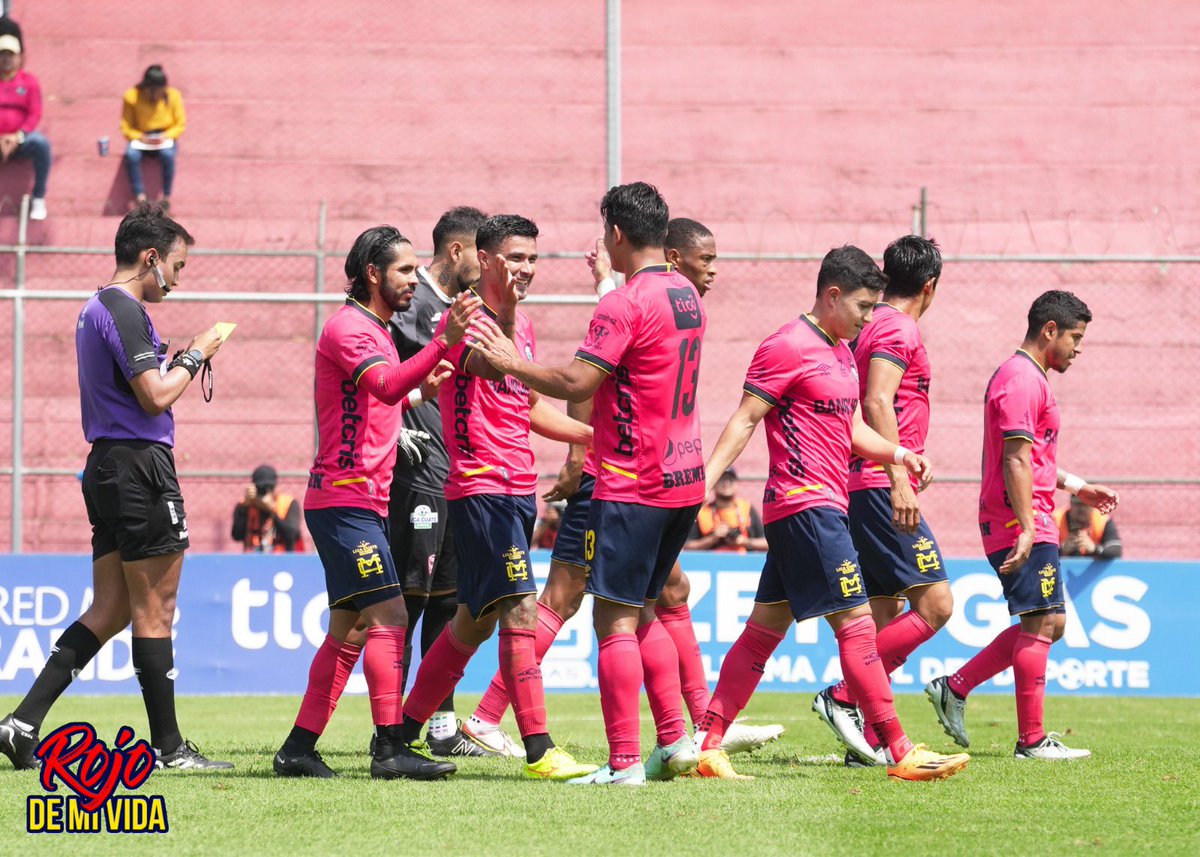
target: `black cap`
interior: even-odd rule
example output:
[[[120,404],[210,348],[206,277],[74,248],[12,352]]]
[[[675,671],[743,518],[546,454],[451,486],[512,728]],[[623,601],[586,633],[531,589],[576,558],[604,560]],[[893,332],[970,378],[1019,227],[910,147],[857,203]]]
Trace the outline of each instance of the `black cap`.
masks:
[[[721,477],[722,479],[727,478],[737,480],[738,476],[734,468],[729,466],[724,472]]]
[[[252,474],[252,481],[255,486],[276,486],[278,479],[277,471],[269,465],[263,464],[256,468]]]

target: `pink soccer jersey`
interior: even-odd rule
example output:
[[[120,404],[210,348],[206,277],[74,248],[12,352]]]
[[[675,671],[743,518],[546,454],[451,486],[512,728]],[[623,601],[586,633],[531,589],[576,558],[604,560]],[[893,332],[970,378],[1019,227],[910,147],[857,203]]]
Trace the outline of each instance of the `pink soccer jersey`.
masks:
[[[385,322],[356,301],[349,300],[325,324],[317,344],[314,392],[319,437],[317,454],[312,467],[303,507],[313,509],[347,506],[368,509],[386,517],[403,410],[397,405],[389,405],[372,396],[360,382],[369,371],[394,366],[400,362]]]
[[[914,452],[923,453],[928,434],[930,413],[929,397],[931,367],[916,319],[884,303],[875,307],[872,320],[851,345],[859,375],[859,401],[865,399],[869,368],[872,361],[881,360],[896,366],[904,373],[894,399],[899,432],[899,444]],[[890,487],[890,482],[882,465],[852,455],[848,491]],[[916,487],[918,480],[910,475],[911,484]]]
[[[587,336],[575,357],[609,374],[595,394],[592,421],[597,472],[595,498],[666,508],[679,508],[701,503],[704,498],[704,469],[697,396],[702,341],[707,319],[694,285],[667,264],[645,267],[630,277],[625,286],[606,295],[595,310]]]
[[[780,328],[759,346],[747,374],[743,390],[772,406],[765,419],[768,445],[769,471],[763,502],[763,521],[768,524],[813,507],[828,506],[845,512],[848,507],[847,483],[854,413],[858,405],[858,375],[854,358],[845,342],[831,338],[805,315]]]
[[[455,365],[455,372],[442,384],[439,400],[444,438],[449,456],[450,467],[445,490],[446,498],[452,500],[481,494],[526,495],[535,493],[537,478],[530,442],[530,390],[525,384],[509,376],[493,382],[473,375],[464,370],[471,349],[463,342],[451,349],[446,359]],[[517,309],[514,330],[514,344],[529,361],[534,360],[536,344],[532,324],[524,313]],[[438,327],[439,334],[444,328],[448,318],[444,315]],[[494,319],[496,314],[484,308]]]
[[[1057,483],[1057,443],[1060,421],[1057,405],[1044,370],[1026,351],[1020,350],[1002,364],[988,383],[985,399],[982,481],[979,505],[979,523],[984,549],[988,554],[1009,548],[1015,543],[1019,529],[1007,495],[1003,469],[1003,452],[1006,439],[1023,438],[1032,442],[1033,509],[1036,529],[1034,543],[1058,543],[1058,528],[1053,518],[1054,499]]]

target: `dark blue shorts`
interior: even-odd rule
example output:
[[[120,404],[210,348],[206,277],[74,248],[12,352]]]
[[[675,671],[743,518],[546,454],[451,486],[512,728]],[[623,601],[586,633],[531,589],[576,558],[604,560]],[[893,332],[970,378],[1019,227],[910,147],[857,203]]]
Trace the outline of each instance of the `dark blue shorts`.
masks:
[[[502,599],[537,592],[528,552],[537,513],[534,495],[517,496],[484,494],[448,501],[449,520],[458,561],[458,603],[466,605],[473,618],[479,619],[491,612]]]
[[[847,516],[835,507],[813,507],[765,525],[768,550],[754,602],[765,604],[787,603],[796,621],[837,613],[869,603],[856,551],[848,529]]]
[[[923,514],[916,532],[911,534],[896,529],[892,522],[891,491],[886,488],[874,488],[851,492],[849,500],[849,526],[852,539],[859,556],[869,597],[887,597],[902,598],[908,589],[947,580],[945,565],[937,543]]]
[[[568,499],[566,508],[562,514],[561,521],[552,554],[552,561],[587,568],[584,546],[584,541],[595,482],[595,476],[584,473],[580,481],[578,490]]]
[[[665,508],[625,502],[594,500],[591,504],[585,540],[585,555],[589,568],[585,592],[608,601],[640,607],[648,600],[657,600],[690,532],[700,506]]]
[[[365,608],[401,594],[401,586],[389,547],[389,525],[386,519],[369,510],[350,507],[337,507],[324,509],[304,509],[305,520],[324,569],[330,609],[340,608],[360,611]]]
[[[1011,574],[1003,575],[998,574],[1011,616],[1043,612],[1065,613],[1065,600],[1059,558],[1059,546],[1053,543],[1035,543],[1026,564]],[[1006,549],[988,554],[988,561],[997,571],[1012,549]]]

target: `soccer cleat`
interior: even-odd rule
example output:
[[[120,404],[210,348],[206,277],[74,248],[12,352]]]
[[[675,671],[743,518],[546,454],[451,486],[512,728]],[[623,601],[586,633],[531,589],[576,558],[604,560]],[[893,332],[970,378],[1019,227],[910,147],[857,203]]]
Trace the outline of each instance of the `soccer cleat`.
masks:
[[[729,725],[721,743],[721,749],[730,755],[757,750],[766,744],[778,740],[786,728],[780,724],[757,726],[746,724],[739,718]]]
[[[963,753],[948,755],[942,755],[931,751],[923,744],[917,744],[899,762],[887,765],[887,774],[890,778],[912,781],[922,781],[947,778],[966,768],[970,758],[968,754]]]
[[[372,757],[370,768],[371,777],[375,779],[399,779],[432,780],[442,779],[456,772],[457,768],[453,763],[438,761],[431,756],[424,742],[414,741],[408,744],[399,744],[393,745],[385,741],[376,741],[376,753]]]
[[[0,723],[0,751],[9,758],[16,770],[38,769],[41,764],[34,753],[40,741],[36,729],[28,729],[16,722],[12,714],[8,714]]]
[[[1047,734],[1042,740],[1034,744],[1026,746],[1019,743],[1015,746],[1014,759],[1032,759],[1058,761],[1087,758],[1091,756],[1090,750],[1069,748],[1064,745],[1060,734],[1051,732]]]
[[[234,764],[229,762],[211,760],[204,756],[192,742],[185,740],[176,750],[169,754],[163,754],[156,749],[157,758],[155,764],[156,769],[199,771],[216,770],[226,770],[234,768]]]
[[[427,733],[426,742],[432,755],[440,757],[504,757],[505,754],[497,750],[491,750],[482,744],[467,737],[462,730],[462,725],[460,721],[458,730],[451,736],[445,739],[438,739]]]
[[[847,750],[843,761],[843,765],[848,768],[856,768],[887,767],[887,762],[886,753],[881,747],[875,751],[875,761],[868,763],[861,759],[851,751]]]
[[[959,745],[965,748],[969,747],[969,740],[965,725],[965,712],[966,700],[958,696],[951,689],[945,676],[931,680],[925,687],[925,692],[933,705],[938,718],[945,732]]]
[[[579,785],[608,785],[632,787],[647,786],[645,766],[640,762],[626,768],[614,771],[608,763],[584,776],[569,780],[568,784]]]
[[[567,752],[559,747],[552,747],[536,762],[525,764],[525,777],[532,779],[542,779],[556,781],[563,781],[572,780],[592,774],[599,769],[595,765],[579,763]]]
[[[521,744],[517,743],[502,729],[497,727],[484,731],[473,731],[469,723],[462,723],[461,732],[466,738],[484,749],[508,758],[526,758],[526,752]]]
[[[702,777],[732,780],[752,780],[754,777],[737,773],[734,769],[726,752],[722,749],[701,750],[698,765],[696,769],[697,774]]]
[[[822,721],[828,726],[843,745],[865,762],[874,763],[874,751],[863,736],[863,722],[861,713],[856,705],[847,705],[835,699],[831,693],[831,688],[825,688],[814,697],[812,707]]]
[[[337,774],[325,764],[319,752],[315,750],[294,754],[287,753],[282,747],[273,758],[273,771],[280,777],[291,777],[336,778]]]
[[[677,776],[686,775],[696,768],[699,760],[697,748],[690,737],[685,734],[679,739],[666,747],[656,745],[644,765],[646,780],[668,781]]]

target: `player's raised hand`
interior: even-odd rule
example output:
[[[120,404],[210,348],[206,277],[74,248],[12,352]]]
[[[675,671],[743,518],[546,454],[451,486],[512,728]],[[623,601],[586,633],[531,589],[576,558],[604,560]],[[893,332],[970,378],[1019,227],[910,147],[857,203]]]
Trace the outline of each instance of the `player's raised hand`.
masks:
[[[429,401],[437,397],[441,386],[450,376],[453,372],[454,368],[452,364],[445,360],[441,360],[433,370],[420,385],[420,396],[425,401]]]
[[[515,276],[503,256],[496,256],[504,281],[501,293],[501,303],[506,306],[514,306],[521,301],[524,290],[520,288],[521,284]]]
[[[1083,502],[1104,514],[1110,514],[1118,505],[1119,497],[1116,491],[1102,485],[1087,483],[1079,492],[1078,496]]]
[[[909,473],[918,478],[917,492],[924,491],[933,480],[933,471],[932,464],[926,456],[910,452],[904,456],[903,463]]]
[[[595,248],[590,250],[585,254],[585,258],[593,274],[594,279],[597,286],[605,279],[613,277],[610,257],[604,245],[603,238],[597,238],[595,244]]]
[[[566,501],[578,491],[582,475],[582,462],[568,459],[560,470],[556,484],[548,491],[542,495],[542,499],[547,502]]]
[[[900,532],[915,533],[920,523],[920,515],[918,499],[909,481],[905,479],[896,483],[891,490],[891,500],[893,511],[893,524]]]
[[[449,317],[444,331],[448,345],[453,346],[459,343],[463,338],[472,317],[482,305],[481,299],[468,292],[462,292],[456,297],[449,310]]]
[[[469,331],[468,344],[479,353],[498,371],[505,374],[522,361],[512,340],[508,338],[494,321],[483,314],[479,314],[472,322]]]
[[[1033,545],[1034,533],[1032,529],[1028,531],[1023,530],[1019,533],[1016,543],[999,568],[998,573],[1002,575],[1010,574],[1020,569],[1028,561]]]

